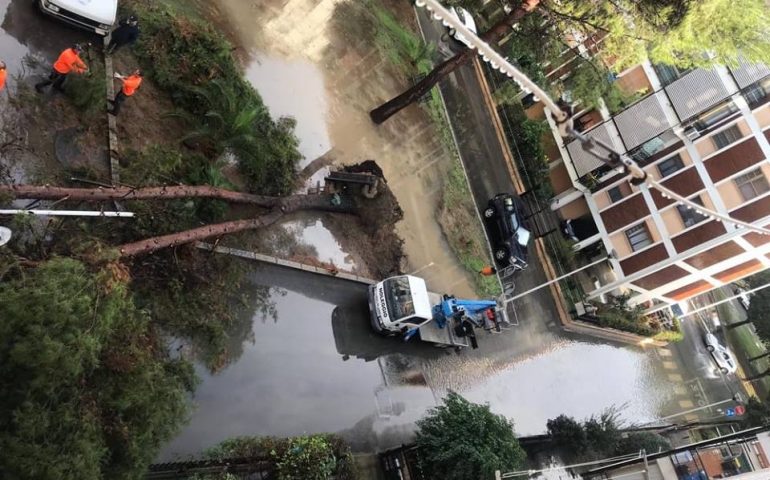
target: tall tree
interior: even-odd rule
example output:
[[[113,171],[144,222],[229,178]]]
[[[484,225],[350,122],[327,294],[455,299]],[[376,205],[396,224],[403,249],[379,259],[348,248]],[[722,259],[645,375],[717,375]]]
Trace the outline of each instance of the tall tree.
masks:
[[[5,277],[0,285],[0,395],[0,469],[4,478],[69,479],[96,478],[128,479],[140,477],[149,463],[156,457],[160,447],[174,435],[188,415],[187,396],[196,383],[192,367],[188,362],[170,359],[156,332],[152,328],[145,313],[135,307],[126,287],[124,270],[110,267],[96,274],[75,260],[57,258]]]
[[[418,429],[416,439],[422,459],[422,465],[429,478],[439,478],[449,480],[461,480],[473,478],[493,478],[495,470],[509,471],[521,468],[526,455],[516,439],[512,422],[500,415],[493,414],[488,406],[471,403],[455,392],[451,392],[444,398],[444,404],[431,410],[428,415],[417,422]]]

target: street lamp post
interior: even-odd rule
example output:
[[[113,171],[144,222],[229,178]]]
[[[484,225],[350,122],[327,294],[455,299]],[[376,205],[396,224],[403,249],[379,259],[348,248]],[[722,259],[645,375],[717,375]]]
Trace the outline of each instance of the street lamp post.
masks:
[[[531,293],[545,287],[560,281],[582,271],[611,259],[617,258],[616,250],[612,250],[607,256],[591,263],[576,269],[563,275],[539,285],[519,294],[504,300],[504,304],[507,304],[515,300]]]

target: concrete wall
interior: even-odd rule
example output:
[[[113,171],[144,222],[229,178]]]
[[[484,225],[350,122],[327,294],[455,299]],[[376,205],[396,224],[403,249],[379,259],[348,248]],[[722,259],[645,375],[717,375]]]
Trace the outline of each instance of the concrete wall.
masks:
[[[623,92],[630,95],[636,93],[641,90],[651,91],[652,87],[641,64],[634,67],[623,72],[623,74],[617,79],[616,84]]]
[[[723,200],[727,209],[731,210],[744,204],[745,202],[740,192],[733,179],[727,179],[716,185],[719,194]],[[770,165],[765,160],[760,166],[766,178],[770,179]]]
[[[760,128],[764,128],[770,125],[770,104],[766,104],[755,111],[754,114],[760,126]]]
[[[714,134],[711,134],[700,139],[695,143],[696,148],[701,156],[703,158],[716,151],[717,149],[712,138]],[[750,129],[744,120],[742,119],[732,125],[737,125],[744,137],[745,137],[751,134]],[[730,127],[718,129],[721,131]]]
[[[564,219],[572,219],[580,217],[586,215],[590,215],[590,210],[586,202],[584,197],[581,197],[576,200],[565,205],[559,209],[559,212]]]

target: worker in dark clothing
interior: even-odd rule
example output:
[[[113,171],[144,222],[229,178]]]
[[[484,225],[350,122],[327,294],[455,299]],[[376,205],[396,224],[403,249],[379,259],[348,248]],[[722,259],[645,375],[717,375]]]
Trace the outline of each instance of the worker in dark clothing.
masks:
[[[115,96],[114,100],[110,101],[112,108],[108,112],[113,115],[117,116],[120,112],[121,106],[125,99],[133,95],[140,85],[142,81],[141,71],[137,69],[130,75],[126,77],[116,73],[114,77],[121,80],[123,84],[121,89]]]
[[[71,71],[80,74],[85,72],[88,68],[81,58],[82,48],[78,43],[71,48],[64,50],[53,65],[53,67],[48,79],[35,85],[35,88],[38,93],[42,93],[44,87],[51,85],[58,91],[63,92],[63,86],[67,76]]]
[[[112,32],[110,42],[107,48],[106,52],[109,56],[116,50],[124,46],[133,44],[138,39],[140,32],[138,25],[138,18],[134,16],[130,16],[129,18],[121,22],[119,26]]]

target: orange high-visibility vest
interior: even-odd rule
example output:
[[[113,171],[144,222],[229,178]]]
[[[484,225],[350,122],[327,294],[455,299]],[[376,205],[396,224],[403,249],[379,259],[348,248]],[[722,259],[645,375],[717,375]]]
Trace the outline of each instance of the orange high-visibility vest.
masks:
[[[124,95],[128,96],[132,96],[140,85],[142,81],[142,77],[138,75],[131,75],[123,80],[123,84],[122,91]]]
[[[3,70],[0,70],[0,91],[2,91],[5,87],[6,82],[7,72],[5,69],[1,69]]]
[[[61,74],[67,74],[74,70],[77,73],[81,73],[87,69],[87,67],[74,49],[70,48],[63,51],[54,64],[53,67],[55,71]]]

